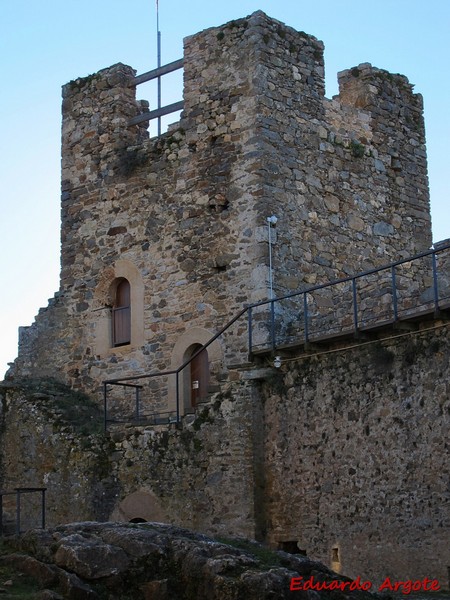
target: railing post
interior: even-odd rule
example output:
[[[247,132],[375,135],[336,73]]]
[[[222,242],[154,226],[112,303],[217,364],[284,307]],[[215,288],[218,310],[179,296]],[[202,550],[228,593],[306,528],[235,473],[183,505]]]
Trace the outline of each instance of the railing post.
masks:
[[[103,383],[103,390],[104,410],[104,431],[107,432],[107,383]]]
[[[176,374],[176,419],[177,425],[180,421],[180,414],[179,395],[179,371],[177,371]]]
[[[432,254],[432,259],[433,281],[433,291],[434,297],[435,313],[438,313],[440,309],[439,308],[439,294],[438,290],[437,267],[436,254],[434,251]]]
[[[18,536],[20,535],[21,523],[21,493],[19,489],[17,489],[16,492],[16,535]]]
[[[252,329],[252,307],[249,307],[248,310],[248,353],[250,357],[252,353],[253,340]]]
[[[46,511],[46,498],[45,493],[46,495],[46,490],[44,487],[41,491],[42,496],[41,501],[41,510],[42,512],[41,517],[41,521],[42,529],[45,529],[46,519],[45,515]]]
[[[309,339],[308,320],[308,309],[307,298],[307,294],[308,293],[304,292],[303,297],[304,317],[304,338],[305,344],[308,344]]]
[[[391,268],[392,291],[393,307],[394,321],[396,322],[398,319],[398,309],[397,296],[396,277],[395,266],[394,264]]]
[[[140,388],[141,387],[137,386],[135,388],[135,413],[136,419],[139,419],[140,413]]]
[[[358,332],[358,319],[357,298],[356,278],[352,278],[352,282],[353,304],[353,310],[354,324],[355,334],[359,333]]]

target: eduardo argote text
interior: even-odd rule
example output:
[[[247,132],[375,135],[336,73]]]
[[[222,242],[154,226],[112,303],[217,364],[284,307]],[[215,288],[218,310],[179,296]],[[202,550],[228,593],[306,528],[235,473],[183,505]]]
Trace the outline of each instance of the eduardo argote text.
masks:
[[[388,577],[385,578],[381,585],[374,589],[371,581],[362,581],[359,575],[354,581],[344,581],[336,580],[329,582],[319,581],[315,581],[314,576],[308,578],[298,577],[291,578],[290,591],[314,590],[317,591],[329,590],[352,591],[358,590],[369,591],[371,590],[380,592],[389,591],[400,592],[407,595],[413,592],[421,591],[426,592],[441,590],[438,580],[434,579],[425,578],[418,580],[395,581]]]

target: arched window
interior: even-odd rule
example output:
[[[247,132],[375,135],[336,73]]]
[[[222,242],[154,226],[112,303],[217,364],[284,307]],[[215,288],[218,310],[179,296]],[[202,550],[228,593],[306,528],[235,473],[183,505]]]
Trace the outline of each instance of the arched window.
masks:
[[[94,310],[90,313],[92,317],[91,325],[93,330],[95,349],[95,354],[101,357],[110,356],[118,352],[127,354],[133,349],[141,347],[145,344],[144,313],[144,283],[140,272],[134,264],[126,260],[118,260],[115,264],[104,268],[94,292]]]
[[[131,340],[131,310],[130,299],[131,295],[130,290],[130,285],[127,279],[121,277],[118,281],[115,291],[114,298],[114,302],[112,310],[112,339],[114,347],[130,344]]]

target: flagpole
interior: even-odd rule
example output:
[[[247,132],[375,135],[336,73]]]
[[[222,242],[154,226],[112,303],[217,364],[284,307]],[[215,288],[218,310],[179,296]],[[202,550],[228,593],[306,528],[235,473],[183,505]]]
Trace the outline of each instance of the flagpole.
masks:
[[[157,22],[157,67],[160,68],[161,66],[161,33],[159,29],[159,2],[160,1],[156,0]],[[157,108],[160,109],[161,107],[161,76],[158,76],[157,81]],[[158,136],[162,135],[161,134],[161,117],[158,117]]]

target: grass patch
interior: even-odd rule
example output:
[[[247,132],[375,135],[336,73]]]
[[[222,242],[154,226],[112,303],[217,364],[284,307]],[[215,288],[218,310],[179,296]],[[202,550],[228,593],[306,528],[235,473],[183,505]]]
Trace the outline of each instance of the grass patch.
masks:
[[[364,156],[365,152],[365,146],[356,140],[351,140],[350,145],[350,149],[353,157],[357,158],[361,158]]]
[[[215,538],[217,542],[230,546],[251,555],[260,562],[262,567],[275,567],[282,566],[282,561],[280,556],[274,551],[250,540],[235,538],[221,538]]]
[[[99,434],[103,432],[103,412],[95,401],[86,394],[72,389],[62,383],[52,379],[48,378],[39,380],[24,380],[16,386],[28,396],[31,402],[38,400],[40,408],[52,417],[52,422],[58,426],[69,426],[76,433],[83,435]]]

